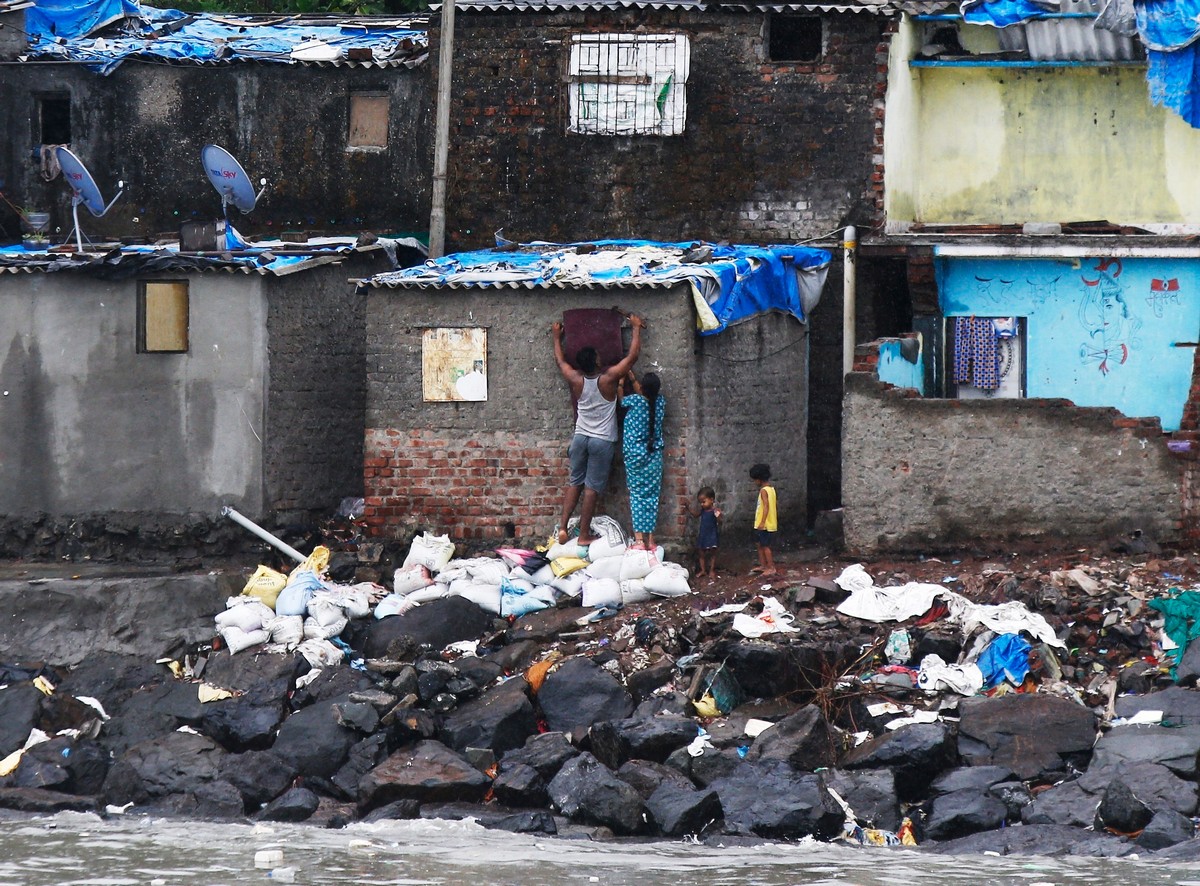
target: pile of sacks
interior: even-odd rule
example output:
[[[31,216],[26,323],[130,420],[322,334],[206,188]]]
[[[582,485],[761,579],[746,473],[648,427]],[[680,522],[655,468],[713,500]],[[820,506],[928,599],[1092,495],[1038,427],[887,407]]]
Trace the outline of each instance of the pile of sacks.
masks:
[[[217,631],[232,655],[263,643],[270,652],[300,652],[315,668],[336,664],[344,660],[346,651],[334,643],[352,618],[366,617],[387,589],[372,583],[345,585],[332,582],[324,576],[330,557],[329,549],[319,545],[308,558],[287,576],[261,565],[240,595],[227,599],[226,609],[215,617]]]
[[[573,539],[564,544],[550,543],[543,552],[509,547],[497,550],[498,556],[453,560],[454,546],[447,536],[424,535],[415,539],[402,567],[396,570],[392,594],[382,600],[375,610],[376,618],[402,613],[425,601],[458,595],[501,617],[517,616],[554,606],[563,598],[577,599],[582,606],[606,611],[659,597],[675,597],[689,593],[688,571],[681,565],[665,561],[662,548],[652,551],[630,546],[622,528],[614,519],[602,516],[593,519],[592,529],[600,538],[584,549]]]

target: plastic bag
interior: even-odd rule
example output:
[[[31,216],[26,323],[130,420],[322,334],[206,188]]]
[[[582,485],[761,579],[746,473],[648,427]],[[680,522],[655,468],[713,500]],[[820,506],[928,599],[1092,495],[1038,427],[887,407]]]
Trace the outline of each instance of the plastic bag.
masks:
[[[589,608],[614,607],[622,605],[622,592],[620,583],[612,579],[592,579],[583,584],[582,599],[582,605]]]
[[[563,557],[553,560],[550,564],[551,569],[555,577],[561,577],[572,573],[587,567],[588,562],[584,559]]]
[[[265,629],[259,629],[247,632],[231,624],[219,632],[231,654],[236,654],[250,647],[268,642],[270,635]]]
[[[643,550],[631,550],[626,551],[621,559],[621,565],[620,580],[641,579],[646,577],[652,570],[660,565],[659,561],[654,552]]]
[[[451,588],[449,596],[458,596],[471,601],[486,611],[497,615],[501,613],[501,589],[499,584],[494,585],[469,582],[463,585],[456,582]]]
[[[303,620],[303,632],[305,639],[328,639],[339,636],[347,625],[349,621],[343,615],[331,622],[326,622],[313,615]]]
[[[309,571],[319,576],[325,573],[330,559],[330,552],[327,547],[319,545],[313,549],[312,553],[297,568],[292,574],[292,578],[288,578],[290,584],[297,571]]]
[[[622,568],[622,558],[618,557],[608,557],[598,560],[594,560],[585,570],[587,575],[592,578],[609,578],[619,580]]]
[[[621,598],[622,603],[626,605],[643,602],[653,599],[643,580],[634,579],[620,582]]]
[[[688,594],[691,590],[688,579],[688,571],[683,567],[674,563],[667,563],[653,569],[644,579],[645,588],[651,594],[663,597],[674,597]]]
[[[308,603],[317,591],[323,590],[325,586],[313,571],[296,569],[292,574],[287,585],[280,593],[276,601],[275,612],[280,615],[297,616],[306,615]]]
[[[413,539],[410,550],[403,563],[404,568],[417,564],[425,566],[432,572],[437,572],[450,561],[454,553],[454,545],[447,535],[437,536],[427,532]]]
[[[250,600],[233,604],[224,611],[217,614],[214,619],[218,629],[232,626],[246,632],[254,631],[262,628],[264,624],[275,618],[275,613],[267,606],[257,600]],[[235,601],[240,598],[230,598]]]
[[[550,588],[561,593],[565,596],[574,598],[580,596],[584,584],[590,579],[584,571],[578,571],[569,575],[557,578],[549,585],[538,585],[542,588]]]
[[[534,572],[529,576],[529,580],[536,584],[551,584],[557,577],[549,562]]]
[[[547,608],[550,604],[522,587],[505,579],[500,586],[501,592],[500,613],[502,617],[521,616],[531,612]]]
[[[402,596],[413,591],[426,587],[434,582],[428,568],[420,564],[416,564],[409,567],[397,569],[394,574],[393,592]]]
[[[303,619],[298,616],[277,616],[268,624],[263,627],[270,633],[270,642],[293,648],[303,640]]]
[[[588,557],[593,563],[606,559],[620,557],[626,550],[626,545],[623,539],[614,544],[608,537],[601,536],[589,546]]]
[[[406,595],[406,599],[409,599],[418,604],[446,597],[448,589],[446,585],[436,583],[425,588],[414,591]]]
[[[391,615],[402,615],[420,604],[407,595],[391,594],[386,597],[377,604],[374,614],[376,619],[381,619]]]
[[[242,592],[243,595],[257,598],[273,609],[279,593],[287,585],[287,576],[264,565],[259,565],[256,571],[247,582]]]
[[[571,538],[565,543],[554,542],[546,553],[546,557],[551,561],[563,558],[579,558],[579,552],[577,539]]]

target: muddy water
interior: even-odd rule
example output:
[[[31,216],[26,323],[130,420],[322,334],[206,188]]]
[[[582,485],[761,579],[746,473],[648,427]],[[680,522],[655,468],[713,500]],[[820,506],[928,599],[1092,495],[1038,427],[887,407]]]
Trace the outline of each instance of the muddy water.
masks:
[[[470,822],[436,821],[385,822],[330,831],[297,825],[254,825],[195,823],[137,817],[102,820],[90,815],[66,814],[0,822],[0,886],[135,886],[179,886],[245,883],[350,884],[568,884],[749,884],[753,886],[791,886],[797,884],[860,884],[864,886],[913,886],[917,884],[991,884],[1109,886],[1169,884],[1200,886],[1200,858],[1189,864],[1128,860],[969,857],[945,858],[910,850],[865,849],[821,844],[738,846],[705,846],[681,842],[607,843],[517,835],[484,829]]]

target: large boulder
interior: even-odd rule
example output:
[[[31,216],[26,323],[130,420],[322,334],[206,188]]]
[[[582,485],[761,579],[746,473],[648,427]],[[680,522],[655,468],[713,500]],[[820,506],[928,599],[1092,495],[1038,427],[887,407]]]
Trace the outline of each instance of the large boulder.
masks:
[[[643,801],[634,788],[617,778],[615,774],[589,753],[583,753],[567,762],[549,784],[548,791],[552,805],[572,820],[609,827],[617,835],[632,835],[644,828]]]
[[[843,809],[826,787],[823,777],[817,774],[800,773],[782,761],[761,761],[754,763],[746,762],[730,775],[713,781],[710,787],[718,793],[724,815],[726,833],[780,839],[794,839],[809,836],[829,840],[842,833],[844,818]]]
[[[293,689],[297,670],[304,658],[293,654],[232,655],[223,651],[211,655],[204,669],[203,676],[205,682],[218,687],[241,693],[257,692],[264,696],[283,698]]]
[[[208,737],[182,732],[174,732],[131,747],[112,767],[104,783],[103,793],[106,803],[122,806],[130,801],[138,805],[170,795],[194,793],[202,784],[218,781],[225,751]]]
[[[996,765],[1008,767],[1021,779],[1031,779],[1063,771],[1067,758],[1086,756],[1095,742],[1097,731],[1094,714],[1089,709],[1069,700],[1046,694],[1010,694],[994,698],[980,697],[965,699],[959,705],[958,754],[970,765]]]
[[[235,752],[250,750],[262,750],[270,747],[279,728],[286,717],[287,707],[284,697],[273,698],[258,689],[245,695],[212,702],[203,705],[199,728],[202,733],[211,737],[228,750]]]
[[[446,745],[461,751],[469,747],[490,749],[499,754],[521,747],[530,736],[536,733],[537,726],[535,712],[528,696],[529,686],[523,678],[517,677],[509,680],[469,703],[460,707],[446,718],[442,725],[440,737]]]
[[[841,749],[841,744],[838,730],[827,721],[819,707],[810,704],[781,720],[755,738],[747,754],[747,760],[781,760],[802,771],[811,771],[835,765]]]
[[[87,654],[71,671],[57,688],[57,692],[77,697],[91,697],[100,702],[111,716],[128,697],[141,688],[168,681],[171,673],[163,666],[139,654],[125,654],[101,651]]]
[[[546,805],[548,798],[546,782],[534,767],[523,764],[515,764],[506,768],[498,774],[493,783],[492,789],[496,800],[503,805],[515,807],[538,807]]]
[[[954,765],[957,757],[953,732],[945,723],[937,723],[906,725],[892,732],[884,734],[853,749],[842,760],[840,766],[845,769],[891,769],[895,776],[896,787],[901,800],[908,802],[923,799],[929,785],[939,774]]]
[[[701,833],[712,823],[721,818],[722,810],[719,797],[715,789],[698,790],[690,786],[683,786],[671,781],[664,781],[645,803],[652,826],[664,836],[681,836]]]
[[[697,735],[697,724],[693,719],[671,714],[663,714],[647,718],[629,718],[617,721],[609,721],[593,724],[589,734],[590,746],[593,754],[607,766],[615,770],[630,758],[662,762],[674,751],[691,743]]]
[[[27,813],[50,815],[63,811],[92,812],[97,811],[97,801],[95,797],[74,795],[37,788],[9,787],[0,787],[0,809],[12,810]]]
[[[926,836],[935,840],[946,840],[1000,827],[1005,823],[1008,811],[1006,805],[989,794],[986,788],[967,788],[939,795],[933,800],[925,825]]]
[[[11,779],[13,786],[24,787],[46,788],[73,794],[86,795],[99,795],[111,764],[108,753],[95,741],[88,739],[74,741],[64,736],[58,736],[35,745],[25,751]]]
[[[524,764],[533,768],[547,781],[553,778],[565,763],[580,753],[562,732],[547,732],[531,736],[521,748],[505,753],[500,762],[500,772],[504,771],[512,766]]]
[[[1180,686],[1172,686],[1163,690],[1141,695],[1127,695],[1115,699],[1115,710],[1119,717],[1128,718],[1144,710],[1163,711],[1163,721],[1174,726],[1200,726],[1200,691]],[[1200,644],[1193,644],[1189,644],[1189,649],[1193,645],[1200,651]]]
[[[1195,836],[1195,826],[1191,818],[1169,809],[1157,811],[1136,840],[1138,845],[1151,850],[1158,850],[1193,840]]]
[[[348,695],[316,703],[293,713],[284,722],[280,728],[271,749],[278,756],[293,766],[300,775],[330,777],[346,762],[351,747],[362,738],[360,734],[339,723],[337,704],[348,701]]]
[[[31,682],[12,683],[0,690],[0,757],[4,757],[24,746],[33,728],[38,725],[41,701],[44,696]]]
[[[894,774],[887,769],[850,771],[831,769],[824,773],[827,786],[845,800],[854,813],[857,822],[861,825],[896,832],[902,821]]]
[[[971,856],[978,857],[988,852],[1000,855],[1041,856],[1123,857],[1137,852],[1139,847],[1124,838],[1094,833],[1074,827],[1050,824],[1027,824],[1021,827],[1009,827],[986,831],[929,846],[928,851],[939,854]]]
[[[743,690],[751,697],[767,698],[806,688],[797,648],[767,640],[745,640],[730,645],[724,655],[725,665]]]
[[[359,785],[358,799],[360,811],[365,812],[398,800],[411,799],[423,804],[481,800],[492,782],[463,756],[437,741],[427,740],[395,752],[363,777]]]
[[[650,761],[630,760],[617,769],[617,777],[634,787],[643,799],[648,799],[663,783],[668,782],[684,788],[695,788],[687,776],[675,769],[666,765]]]
[[[251,751],[239,754],[227,754],[219,759],[219,777],[237,788],[241,796],[246,810],[253,811],[279,796],[291,786],[297,774],[295,767],[270,751]]]
[[[551,731],[570,732],[577,727],[589,727],[598,722],[625,719],[633,710],[633,701],[627,690],[612,676],[586,657],[575,657],[567,660],[547,676],[537,697],[548,727]]]
[[[1098,796],[1102,795],[1114,780],[1119,780],[1125,784],[1145,803],[1155,811],[1170,809],[1187,816],[1193,815],[1200,806],[1200,785],[1177,776],[1165,766],[1154,763],[1121,764],[1114,766],[1094,765],[1078,779],[1078,783],[1085,791]]]
[[[1094,824],[1096,831],[1107,830],[1116,834],[1124,835],[1140,831],[1148,825],[1154,816],[1154,811],[1137,797],[1127,784],[1118,779],[1111,782],[1105,790],[1095,816]]]
[[[197,684],[172,681],[168,683],[150,685],[133,693],[114,709],[107,711],[113,718],[106,723],[97,739],[117,757],[133,746],[170,733],[182,726],[197,727],[203,716],[203,706],[199,700]]]
[[[368,630],[364,650],[367,658],[382,658],[386,656],[390,645],[401,638],[407,638],[414,648],[427,647],[438,652],[450,643],[478,639],[491,625],[492,615],[463,597],[449,597],[428,602],[401,615],[389,616],[375,621]]]
[[[255,818],[262,821],[299,822],[308,820],[317,810],[320,804],[320,799],[314,792],[303,787],[293,787],[267,805]]]
[[[1175,728],[1156,726],[1122,726],[1111,730],[1096,743],[1091,766],[1098,769],[1112,769],[1120,765],[1148,762],[1161,764],[1184,779],[1195,781],[1200,773],[1197,766],[1200,755],[1200,726],[1186,726]]]
[[[350,750],[347,760],[330,781],[338,788],[346,798],[356,798],[362,777],[385,759],[390,751],[386,733],[376,733],[355,744]]]
[[[1021,819],[1027,825],[1044,825],[1065,826],[1075,828],[1090,828],[1093,824],[1099,798],[1084,791],[1077,780],[1056,785],[1037,794],[1031,803],[1022,810]]]

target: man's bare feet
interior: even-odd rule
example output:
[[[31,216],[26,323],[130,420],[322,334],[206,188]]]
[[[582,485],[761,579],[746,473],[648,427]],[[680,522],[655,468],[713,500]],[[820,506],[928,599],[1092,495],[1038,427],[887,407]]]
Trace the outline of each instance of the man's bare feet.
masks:
[[[559,544],[566,544],[569,538],[569,534],[567,528],[560,528],[557,533],[557,539]]]
[[[779,575],[778,571],[773,569],[771,570],[764,570],[759,573],[761,577],[773,577]]]
[[[587,547],[600,539],[597,535],[586,539],[581,536],[576,539],[578,547]]]

